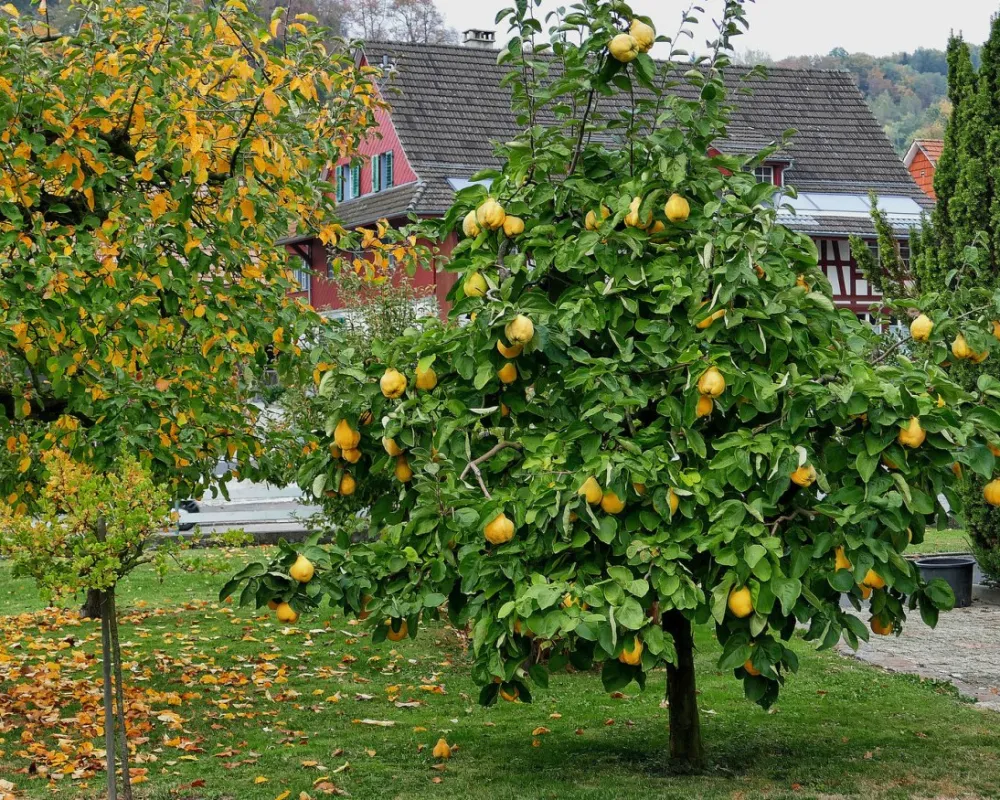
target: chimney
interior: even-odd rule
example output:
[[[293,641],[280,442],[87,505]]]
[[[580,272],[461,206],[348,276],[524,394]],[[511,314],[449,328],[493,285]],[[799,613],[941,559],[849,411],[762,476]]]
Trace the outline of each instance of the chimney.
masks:
[[[463,32],[464,37],[463,44],[467,47],[479,49],[493,49],[495,44],[495,30],[468,29]]]

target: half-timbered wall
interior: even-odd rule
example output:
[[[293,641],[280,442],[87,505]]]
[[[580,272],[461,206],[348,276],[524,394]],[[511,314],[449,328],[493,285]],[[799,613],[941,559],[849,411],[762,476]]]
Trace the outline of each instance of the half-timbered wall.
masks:
[[[831,284],[835,303],[840,306],[849,308],[858,313],[866,312],[883,297],[878,290],[872,287],[858,268],[856,261],[852,257],[848,239],[816,239],[815,243],[819,252],[819,264],[826,274]]]

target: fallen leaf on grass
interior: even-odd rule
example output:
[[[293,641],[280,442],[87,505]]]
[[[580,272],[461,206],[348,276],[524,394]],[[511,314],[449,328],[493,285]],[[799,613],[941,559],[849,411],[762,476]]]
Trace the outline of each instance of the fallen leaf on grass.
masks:
[[[314,789],[321,794],[329,795],[346,796],[348,793],[342,790],[330,781],[324,781],[313,785]]]
[[[258,785],[266,783],[270,780],[264,776],[257,776],[254,780],[254,784]]]
[[[389,720],[361,719],[356,719],[351,721],[355,724],[359,724],[383,727],[392,727],[396,724],[395,721]]]
[[[547,734],[551,732],[549,728],[542,726],[540,726],[535,728],[532,732],[531,736],[537,736]]]
[[[555,713],[550,714],[550,719],[561,719],[562,715],[557,712],[553,712]]]
[[[394,704],[396,708],[405,709],[411,709],[420,707],[423,704],[419,701],[396,701]]]
[[[275,800],[287,800],[291,795],[291,790],[286,790],[279,795],[275,797]]]

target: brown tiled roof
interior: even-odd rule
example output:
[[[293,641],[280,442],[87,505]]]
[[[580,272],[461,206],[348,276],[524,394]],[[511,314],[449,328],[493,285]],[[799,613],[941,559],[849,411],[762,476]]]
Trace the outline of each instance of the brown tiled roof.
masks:
[[[767,77],[749,76],[749,68],[733,67],[726,72],[735,108],[726,138],[716,145],[726,153],[755,153],[793,127],[798,133],[775,158],[786,163],[785,181],[802,191],[866,194],[870,188],[884,193],[924,199],[847,72],[810,69],[770,68]],[[458,46],[370,42],[364,49],[369,64],[393,64],[387,91],[394,125],[408,160],[418,177],[406,210],[427,215],[440,214],[450,206],[454,193],[447,178],[467,178],[479,169],[500,165],[493,151],[494,143],[508,140],[520,130],[511,112],[509,91],[499,85],[508,68],[496,66],[497,51]],[[344,203],[341,210],[356,222],[370,221],[372,214],[391,217],[387,192]],[[685,94],[695,91],[684,84],[675,90]],[[750,88],[751,94],[739,93],[738,87]]]
[[[919,139],[915,142],[932,164],[936,165],[942,153],[944,145],[943,140]]]

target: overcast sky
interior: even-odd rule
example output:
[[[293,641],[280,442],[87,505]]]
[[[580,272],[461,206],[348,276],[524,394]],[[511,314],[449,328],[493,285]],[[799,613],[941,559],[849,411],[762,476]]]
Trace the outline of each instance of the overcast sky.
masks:
[[[747,4],[750,32],[737,40],[737,50],[753,49],[766,51],[775,59],[790,55],[825,54],[835,47],[842,47],[849,51],[881,55],[924,47],[944,49],[950,30],[962,31],[967,41],[980,44],[987,38],[991,15],[1000,10],[1000,0],[821,0],[759,0]],[[451,27],[461,30],[473,27],[493,29],[496,12],[512,4],[509,0],[437,0]],[[681,11],[688,6],[690,0],[632,0],[631,4],[637,12],[651,16],[660,32],[670,36],[676,30]],[[721,0],[699,0],[709,16],[718,16],[722,5]],[[711,32],[710,28],[700,30],[695,42],[700,49]],[[548,11],[567,3],[544,0],[543,10]],[[498,39],[505,39],[506,23],[497,31]]]

